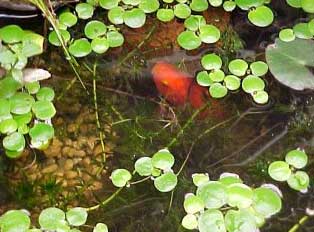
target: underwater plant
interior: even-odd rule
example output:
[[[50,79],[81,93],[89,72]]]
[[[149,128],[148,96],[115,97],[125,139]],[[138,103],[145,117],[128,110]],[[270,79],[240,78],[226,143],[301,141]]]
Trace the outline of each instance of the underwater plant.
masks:
[[[290,188],[302,192],[307,192],[310,182],[310,177],[306,172],[299,170],[303,168],[307,165],[308,161],[308,156],[304,151],[300,150],[292,150],[287,153],[285,157],[285,161],[275,161],[270,164],[268,168],[268,172],[271,178],[277,181],[284,182],[286,181]]]
[[[54,137],[54,130],[51,124],[51,118],[57,113],[52,102],[54,98],[55,94],[52,88],[48,87],[41,87],[38,81],[50,77],[49,72],[42,70],[35,70],[25,69],[28,58],[41,54],[43,51],[43,46],[44,38],[40,35],[30,31],[25,31],[16,25],[8,25],[0,29],[0,38],[2,42],[0,50],[0,65],[5,70],[5,74],[0,80],[0,134],[5,135],[2,141],[7,156],[11,158],[16,158],[20,156],[26,145],[25,136],[29,134],[31,146],[38,149],[43,149],[48,146],[49,142]]]

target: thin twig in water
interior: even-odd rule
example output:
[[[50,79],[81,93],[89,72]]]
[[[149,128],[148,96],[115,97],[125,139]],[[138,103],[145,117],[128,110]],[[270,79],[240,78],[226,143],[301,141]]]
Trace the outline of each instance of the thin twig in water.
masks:
[[[239,163],[231,164],[227,164],[222,166],[225,167],[233,167],[237,166],[237,167],[241,166],[245,166],[246,165],[257,158],[260,155],[266,150],[272,146],[276,143],[288,133],[288,129],[286,126],[285,129],[273,139],[264,145],[261,149],[257,151],[251,156],[247,159]]]
[[[277,124],[273,126],[272,127],[261,134],[243,146],[231,154],[221,159],[216,162],[209,165],[208,168],[209,168],[213,167],[222,162],[235,156],[241,152],[245,149],[253,144],[257,141],[262,137],[269,133],[270,132],[277,127],[281,125],[282,124]]]

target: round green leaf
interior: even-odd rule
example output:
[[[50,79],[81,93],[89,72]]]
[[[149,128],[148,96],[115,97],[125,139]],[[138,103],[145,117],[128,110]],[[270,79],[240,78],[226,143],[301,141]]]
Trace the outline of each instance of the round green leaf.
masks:
[[[236,7],[236,3],[234,1],[228,0],[224,2],[223,5],[224,10],[228,12],[232,12]]]
[[[29,133],[30,137],[33,144],[39,144],[41,145],[54,137],[54,129],[51,125],[44,123],[37,123],[30,129]]]
[[[230,72],[234,75],[239,76],[244,76],[246,74],[248,67],[248,63],[245,61],[241,59],[234,59],[236,60],[232,60],[229,64],[228,67]]]
[[[37,99],[41,101],[52,101],[54,99],[55,95],[55,93],[53,89],[49,87],[43,87],[37,92],[36,97]]]
[[[182,31],[177,38],[177,40],[180,46],[185,49],[188,50],[192,50],[198,48],[201,44],[201,39],[194,33],[196,32],[190,31]]]
[[[209,70],[219,70],[222,66],[222,62],[221,58],[217,55],[213,53],[205,55],[204,55],[201,60],[201,63],[204,69]]]
[[[144,13],[152,13],[158,10],[160,6],[160,4],[158,0],[142,0],[139,5],[138,7],[144,11]]]
[[[39,81],[35,81],[33,82],[29,82],[25,84],[25,88],[26,88],[29,94],[35,94],[39,91],[40,87],[40,85]]]
[[[48,39],[51,44],[55,46],[61,46],[61,44],[58,37],[56,32],[54,31],[53,31],[49,33]],[[66,43],[70,41],[71,37],[70,33],[66,30],[59,29],[60,34],[64,41]]]
[[[302,39],[309,39],[313,38],[313,34],[312,34],[308,25],[308,23],[300,23],[296,24],[293,28],[293,31],[296,37]]]
[[[65,223],[65,213],[60,209],[53,207],[49,207],[51,208],[47,208],[42,211],[41,212],[39,216],[38,221],[42,229],[49,230],[55,230],[60,226]]]
[[[19,115],[24,114],[29,113],[34,102],[35,101],[33,97],[27,93],[19,92],[10,98],[10,104],[11,112]]]
[[[285,158],[285,161],[289,164],[298,169],[300,169],[306,166],[308,161],[308,157],[304,151],[298,150],[293,150],[288,152]]]
[[[225,225],[228,232],[238,232],[236,231],[243,232],[250,232],[257,231],[257,227],[256,222],[254,216],[247,210],[242,209],[238,210],[228,210],[225,216]]]
[[[123,15],[125,11],[122,7],[118,6],[117,7],[111,8],[108,12],[108,18],[110,22],[117,25],[119,24],[123,24],[124,20],[123,19]]]
[[[314,0],[301,0],[301,6],[304,11],[308,13],[314,13]]]
[[[232,75],[227,75],[224,79],[224,81],[226,88],[232,91],[239,89],[241,85],[241,79],[239,77]]]
[[[257,62],[253,62],[250,66],[250,69],[253,75],[258,76],[264,76],[268,71],[268,66],[265,62],[261,61],[255,61]]]
[[[118,5],[121,0],[99,0],[99,3],[102,8],[109,10],[113,8],[118,6]]]
[[[259,77],[253,75],[249,75],[245,77],[242,82],[242,88],[245,92],[253,94],[253,93],[257,91],[261,91],[264,90],[265,86],[264,80]]]
[[[198,222],[198,228],[200,232],[226,232],[224,220],[224,217],[220,210],[213,209],[209,209],[200,214],[200,216]]]
[[[258,7],[264,4],[265,0],[252,0],[254,1],[250,0],[235,0],[236,5],[243,10],[249,10],[249,9]]]
[[[93,230],[93,232],[108,232],[108,228],[106,224],[102,223],[97,223]]]
[[[158,191],[163,192],[169,192],[173,190],[176,187],[177,183],[177,177],[174,173],[170,172],[167,172],[158,177],[154,180],[154,185]]]
[[[174,6],[174,15],[179,18],[181,19],[185,19],[189,17],[191,14],[191,10],[189,6],[183,3],[179,3]]]
[[[79,207],[74,207],[76,208],[72,208],[66,212],[66,218],[70,225],[75,226],[80,226],[85,224],[87,220],[88,213],[87,213],[86,209]]]
[[[205,205],[206,208],[213,209],[217,209],[221,207],[227,203],[227,199],[228,195],[227,194],[227,188],[221,183],[217,181],[210,181],[198,187],[196,194],[199,197],[204,201]]]
[[[94,39],[93,39],[91,43],[91,47],[93,51],[99,54],[105,53],[109,48],[109,43],[107,39],[105,38],[96,38]]]
[[[198,221],[195,215],[189,214],[188,214],[183,217],[185,218],[183,218],[181,223],[183,227],[189,230],[192,230],[197,228],[198,226]]]
[[[233,207],[244,208],[248,208],[252,204],[253,198],[253,190],[248,186],[244,184],[240,183],[236,183],[228,186],[227,190],[228,196],[228,204]]]
[[[184,207],[185,211],[189,214],[194,214],[204,210],[205,205],[202,199],[199,197],[192,194],[188,195],[187,195],[184,201]]]
[[[284,181],[288,180],[291,174],[291,170],[290,169],[289,164],[283,161],[275,161],[270,164],[268,168],[268,172],[271,177],[272,178],[277,181]]]
[[[220,83],[215,83],[210,86],[209,91],[210,95],[214,98],[222,98],[226,96],[228,92],[228,89]]]
[[[1,116],[5,116],[10,114],[10,101],[6,99],[0,98],[0,122],[1,120]]]
[[[213,25],[202,25],[201,27],[200,25],[200,30],[199,37],[201,38],[202,42],[207,43],[215,43],[219,40],[220,36],[220,32],[218,28]]]
[[[184,24],[185,28],[186,28],[192,31],[198,31],[200,27],[201,26],[206,25],[206,21],[204,17],[200,15],[191,15],[191,16],[186,19],[185,18]]]
[[[286,1],[288,4],[289,5],[296,8],[301,8],[301,0],[286,0]]]
[[[49,101],[38,101],[34,103],[32,107],[32,110],[37,118],[43,120],[47,120],[53,118],[56,113],[56,111],[54,105]]]
[[[225,77],[225,73],[221,70],[214,70],[209,73],[209,77],[212,81],[213,82],[221,82],[223,81]]]
[[[148,176],[152,175],[153,168],[152,163],[152,159],[149,157],[141,157],[136,161],[134,165],[135,167],[135,171],[141,176]]]
[[[208,1],[206,0],[192,0],[190,4],[190,5],[191,10],[198,12],[202,12],[208,9]]]
[[[211,85],[212,83],[213,85],[213,81],[210,77],[207,71],[202,71],[198,73],[196,77],[197,82],[200,86],[204,86],[206,87]]]
[[[64,12],[59,15],[59,22],[62,24],[68,26],[66,27],[71,27],[75,25],[77,22],[77,18],[73,13],[69,12]]]
[[[128,170],[124,169],[117,169],[113,171],[110,177],[111,180],[114,186],[118,187],[122,187],[126,186],[127,182],[131,180],[132,176],[130,172]]]
[[[192,176],[193,181],[194,185],[198,187],[201,186],[201,185],[206,183],[209,182],[209,178],[208,174],[202,173],[194,173]]]
[[[208,0],[211,6],[216,7],[218,7],[222,5],[223,0]]]
[[[18,127],[17,123],[14,119],[10,118],[12,119],[6,119],[0,122],[0,132],[3,134],[8,134],[12,133],[16,131]]]
[[[8,43],[17,43],[21,41],[23,37],[24,32],[22,28],[20,26],[16,25],[9,25],[2,27],[0,30],[0,38],[3,42]]]
[[[87,19],[92,17],[94,12],[94,8],[91,4],[85,3],[78,3],[75,8],[76,11],[79,18],[83,19]]]
[[[28,230],[31,224],[31,222],[29,216],[24,212],[20,210],[9,210],[1,216],[0,221],[0,227],[2,232],[23,232]]]
[[[109,42],[109,46],[112,47],[112,48],[121,46],[124,42],[124,38],[122,34],[120,32],[116,31],[109,31],[107,34],[107,41]]]
[[[106,34],[107,29],[106,25],[102,22],[97,20],[92,20],[87,23],[84,29],[84,32],[87,38],[92,39],[94,39],[98,37],[102,36]]]
[[[263,90],[259,90],[261,91],[257,91],[252,94],[254,102],[256,102],[258,104],[266,104],[268,102],[269,98],[269,96],[267,92]]]
[[[125,11],[123,15],[124,23],[128,26],[132,28],[139,28],[143,26],[145,24],[146,20],[146,15],[142,9],[137,8],[133,8],[133,9]]]
[[[92,52],[90,51],[92,51],[90,42],[86,39],[82,38],[83,39],[78,39],[73,42],[69,47],[69,51],[73,56],[78,57],[82,57],[86,56]]]
[[[274,15],[272,11],[269,7],[265,6],[260,6],[250,11],[248,15],[248,18],[251,23],[259,27],[266,27],[270,25],[273,21],[274,19]]]
[[[308,175],[306,172],[302,171],[295,171],[297,172],[293,173],[287,181],[288,185],[293,189],[295,190],[304,192],[308,190],[307,189],[309,185],[310,180]]]
[[[242,182],[242,181],[239,177],[238,175],[231,173],[224,173],[220,175],[219,182],[226,186],[227,187],[233,184],[241,184]]]
[[[296,37],[293,30],[289,28],[288,28],[281,30],[279,34],[279,38],[283,41],[286,42],[290,42],[294,40],[295,40]]]
[[[170,170],[174,164],[175,160],[173,155],[167,149],[163,149],[161,150],[160,150],[156,153],[153,155],[152,159],[152,163],[153,167],[163,170]]]
[[[281,210],[282,204],[281,199],[277,193],[270,189],[265,187],[260,187],[253,190],[254,194],[253,195],[253,202],[252,206],[255,211],[260,214],[267,218],[277,213]]]
[[[168,22],[172,20],[173,20],[174,16],[174,12],[173,9],[164,9],[162,8],[158,10],[156,15],[159,20],[163,22]]]

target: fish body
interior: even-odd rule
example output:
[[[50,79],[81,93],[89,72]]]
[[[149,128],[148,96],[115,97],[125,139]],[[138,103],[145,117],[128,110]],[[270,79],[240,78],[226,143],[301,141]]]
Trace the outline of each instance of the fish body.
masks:
[[[158,62],[153,66],[152,71],[153,79],[157,89],[160,94],[169,102],[174,105],[183,105],[187,102],[189,95],[189,90],[191,85],[193,81],[193,78],[187,74],[177,69],[174,65],[164,62]]]
[[[188,74],[183,72],[173,65],[165,62],[157,62],[152,69],[152,73],[154,82],[159,93],[170,103],[174,105],[179,106],[183,105],[189,102],[193,108],[201,108],[205,102],[204,98],[208,92],[206,88],[199,86],[194,80],[192,76]]]

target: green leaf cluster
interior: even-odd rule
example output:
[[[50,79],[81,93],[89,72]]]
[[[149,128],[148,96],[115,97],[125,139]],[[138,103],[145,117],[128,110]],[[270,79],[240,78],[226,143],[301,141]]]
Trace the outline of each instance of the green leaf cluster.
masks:
[[[16,25],[8,25],[0,28],[0,66],[8,72],[10,72],[13,78],[20,82],[22,81],[22,71],[25,67],[29,58],[42,53],[43,49],[44,38],[40,35],[31,31],[23,30],[20,26]]]
[[[54,135],[54,130],[51,124],[51,118],[55,115],[56,111],[52,102],[55,96],[53,89],[46,87],[41,87],[38,81],[26,82],[24,78],[23,70],[27,63],[28,58],[42,53],[44,40],[42,36],[30,31],[24,31],[19,26],[13,25],[9,25],[0,29],[0,37],[3,43],[0,49],[0,63],[2,67],[6,69],[6,73],[4,77],[0,78],[0,135],[3,135],[2,144],[5,150],[6,155],[11,158],[16,158],[20,156],[26,145],[25,135],[29,135],[31,140],[31,146],[35,148],[42,149],[48,145],[49,141]],[[36,74],[39,80],[40,72]]]
[[[302,192],[307,192],[309,185],[310,180],[308,174],[300,169],[304,168],[308,162],[308,156],[304,151],[296,149],[298,150],[292,150],[287,153],[285,157],[285,161],[275,161],[270,164],[268,168],[268,173],[272,179],[282,182],[287,182],[290,188]]]
[[[222,98],[226,96],[229,91],[236,91],[241,87],[245,92],[250,94],[255,102],[259,104],[264,104],[268,102],[268,94],[265,90],[265,83],[261,77],[265,75],[268,71],[268,65],[264,62],[260,61],[256,61],[250,64],[248,64],[245,60],[241,59],[235,59],[229,62],[228,67],[228,71],[224,71],[222,68],[223,64],[222,59],[218,55],[214,53],[210,53],[203,56],[201,60],[201,64],[205,70],[199,72],[196,77],[197,83],[202,86],[209,87],[209,91],[210,95],[214,98]]]
[[[248,11],[248,20],[254,25],[260,27],[266,27],[270,25],[271,25],[274,20],[274,14],[272,10],[266,5],[271,1],[265,0],[227,0],[223,2],[223,7],[225,11],[229,12],[233,11],[238,6],[241,10]],[[222,3],[222,0],[213,0],[216,2]]]
[[[154,181],[154,185],[157,190],[161,192],[170,192],[176,187],[177,183],[177,175],[173,173],[172,167],[173,167],[175,160],[173,156],[168,149],[162,149],[157,152],[151,157],[142,157],[137,160],[134,164],[134,169],[137,174],[143,177],[151,179]],[[110,178],[115,187],[123,187],[128,185],[132,177],[132,175],[128,170],[124,169],[117,169],[112,172]]]
[[[298,23],[292,28],[286,28],[282,29],[279,33],[279,39],[285,42],[291,42],[295,40],[296,38],[303,39],[313,39],[314,37],[314,19],[313,19],[308,22],[304,22]]]
[[[192,176],[193,182],[197,188],[195,193],[186,194],[183,206],[187,214],[183,218],[181,223],[183,227],[189,230],[193,230],[197,229],[201,232],[239,232],[256,231],[263,226],[266,220],[281,210],[282,204],[280,196],[277,192],[267,186],[263,186],[256,188],[252,188],[242,182],[238,175],[230,173],[223,173],[218,180],[210,180],[207,174],[198,173]]]
[[[84,32],[85,38],[71,39],[71,35],[69,29],[77,24],[79,18],[85,20],[89,19],[93,16],[94,12],[96,6],[91,3],[78,3],[75,8],[75,12],[66,11],[62,12],[58,16],[58,28],[61,35],[66,45],[68,45],[70,54],[76,57],[84,57],[88,55],[92,52],[99,54],[105,53],[108,49],[121,46],[124,42],[124,37],[118,30],[114,25],[108,26],[102,22],[97,20],[91,20],[86,24],[84,28]],[[58,35],[55,30],[49,33],[48,39],[51,44],[57,46],[61,46]]]
[[[38,218],[39,228],[32,227],[30,217],[26,211],[20,210],[10,210],[6,212],[0,216],[0,228],[1,232],[10,232],[14,231],[25,232],[56,231],[69,232],[80,232],[79,227],[85,225],[86,221],[87,221],[88,213],[86,209],[81,207],[70,208],[69,210],[65,212],[59,208],[51,207],[42,210]],[[103,223],[99,223],[93,228],[93,232],[108,232],[108,227]]]
[[[184,23],[186,30],[180,33],[177,38],[178,44],[183,48],[187,50],[192,50],[197,48],[201,46],[202,42],[208,44],[216,43],[219,40],[220,36],[220,30],[215,26],[210,24],[206,24],[206,21],[204,17],[200,15],[192,15],[187,18],[186,18]]]

